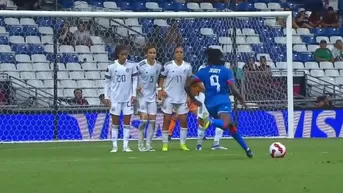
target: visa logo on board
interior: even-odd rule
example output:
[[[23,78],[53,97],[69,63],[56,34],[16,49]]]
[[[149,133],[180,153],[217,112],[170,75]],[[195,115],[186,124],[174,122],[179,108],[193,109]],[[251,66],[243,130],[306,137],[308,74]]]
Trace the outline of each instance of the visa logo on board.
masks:
[[[294,123],[295,137],[301,138],[320,137],[334,138],[337,137],[343,137],[343,111],[327,110],[318,110],[312,111],[294,111]],[[280,136],[287,136],[286,128],[287,120],[286,120],[283,112],[279,111],[271,111],[267,113],[272,115],[275,121],[277,129],[278,129]]]

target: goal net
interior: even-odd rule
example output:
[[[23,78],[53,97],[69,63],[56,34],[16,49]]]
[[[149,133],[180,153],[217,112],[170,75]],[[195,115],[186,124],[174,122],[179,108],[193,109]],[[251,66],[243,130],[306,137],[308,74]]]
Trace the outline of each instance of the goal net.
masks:
[[[209,47],[220,49],[225,55],[227,67],[232,69],[235,75],[237,86],[250,105],[248,110],[242,108],[231,95],[234,110],[233,117],[244,137],[289,137],[287,118],[287,105],[290,104],[287,94],[287,66],[286,47],[292,45],[290,41],[286,42],[286,27],[278,25],[286,21],[287,14],[279,12],[273,14],[265,12],[247,17],[250,13],[201,13],[175,13],[85,12],[15,12],[5,11],[0,14],[3,18],[0,37],[0,66],[1,72],[0,89],[0,140],[4,142],[23,141],[82,140],[109,140],[110,115],[101,102],[105,69],[113,60],[115,46],[123,44],[130,48],[130,60],[138,62],[145,58],[144,49],[147,44],[157,46],[157,60],[163,64],[173,59],[175,46],[182,45],[184,52],[184,60],[191,64],[195,73],[205,63],[204,50]],[[195,114],[189,113],[189,138],[196,138],[198,125]],[[137,138],[139,119],[136,114],[132,119],[132,138]],[[160,138],[163,115],[158,113],[155,138]],[[175,139],[179,137],[179,124],[177,123],[172,135]],[[207,138],[214,136],[214,128],[210,128],[206,134]],[[224,133],[224,137],[229,137],[229,133]]]

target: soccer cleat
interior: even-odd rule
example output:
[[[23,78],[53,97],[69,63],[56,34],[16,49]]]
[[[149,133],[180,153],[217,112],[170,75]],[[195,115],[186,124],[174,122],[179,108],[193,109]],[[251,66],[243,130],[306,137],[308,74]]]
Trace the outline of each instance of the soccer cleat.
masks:
[[[154,152],[156,150],[154,149],[150,146],[148,146],[144,149],[149,152]]]
[[[129,147],[125,147],[125,149],[124,147],[122,151],[125,152],[133,152]]]
[[[163,144],[162,151],[164,152],[168,151],[168,144]]]
[[[140,152],[145,152],[146,150],[144,146],[138,146],[139,153]]]
[[[168,141],[171,141],[172,140],[172,136],[170,135],[168,135]]]
[[[110,152],[112,153],[116,153],[118,151],[118,147],[114,146]]]
[[[185,144],[180,144],[180,149],[183,151],[189,151],[189,150]]]
[[[202,117],[202,119],[204,123],[203,129],[208,129],[208,128],[210,125],[209,114],[208,113],[204,113]]]
[[[213,145],[211,149],[214,150],[228,150],[228,148],[218,145],[214,145],[214,147]]]
[[[200,144],[198,144],[196,148],[197,151],[201,151],[202,149],[202,145]]]
[[[247,157],[252,158],[253,158],[253,153],[251,149],[249,147],[246,151],[246,153]]]

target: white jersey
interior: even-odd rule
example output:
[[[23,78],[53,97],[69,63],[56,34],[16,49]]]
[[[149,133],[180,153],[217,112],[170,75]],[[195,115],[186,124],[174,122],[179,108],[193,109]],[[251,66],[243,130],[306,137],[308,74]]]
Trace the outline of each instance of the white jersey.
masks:
[[[115,60],[113,64],[109,65],[108,69],[106,70],[105,77],[106,81],[108,81],[108,88],[105,88],[105,98],[109,98],[112,102],[128,102],[131,100],[132,96],[135,96],[135,91],[132,90],[137,88],[133,84],[133,77],[138,75],[137,67],[135,63],[128,61],[127,60],[125,64],[119,64],[117,60]]]
[[[161,75],[165,77],[164,84],[163,86],[165,91],[170,99],[169,101],[172,103],[179,104],[186,103],[187,101],[187,95],[184,88],[188,77],[192,76],[192,69],[191,65],[187,62],[183,61],[181,65],[177,65],[174,61],[170,61],[165,64],[161,73]]]
[[[156,84],[162,67],[161,64],[156,61],[153,65],[148,64],[147,60],[145,59],[138,63],[138,74],[139,72],[138,81],[138,85],[141,89],[142,88],[140,93],[137,94],[137,97],[142,99],[147,102],[155,102],[156,100]]]

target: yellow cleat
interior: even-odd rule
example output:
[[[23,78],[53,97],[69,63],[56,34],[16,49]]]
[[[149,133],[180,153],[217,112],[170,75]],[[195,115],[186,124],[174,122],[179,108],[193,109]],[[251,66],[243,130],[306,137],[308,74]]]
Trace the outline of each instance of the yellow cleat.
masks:
[[[164,152],[168,151],[168,144],[163,144],[162,151]]]
[[[202,119],[204,123],[203,129],[206,129],[204,130],[208,129],[209,125],[210,126],[209,114],[208,113],[204,113]]]
[[[180,149],[183,151],[190,151],[190,148],[189,150],[185,144],[180,144]]]

